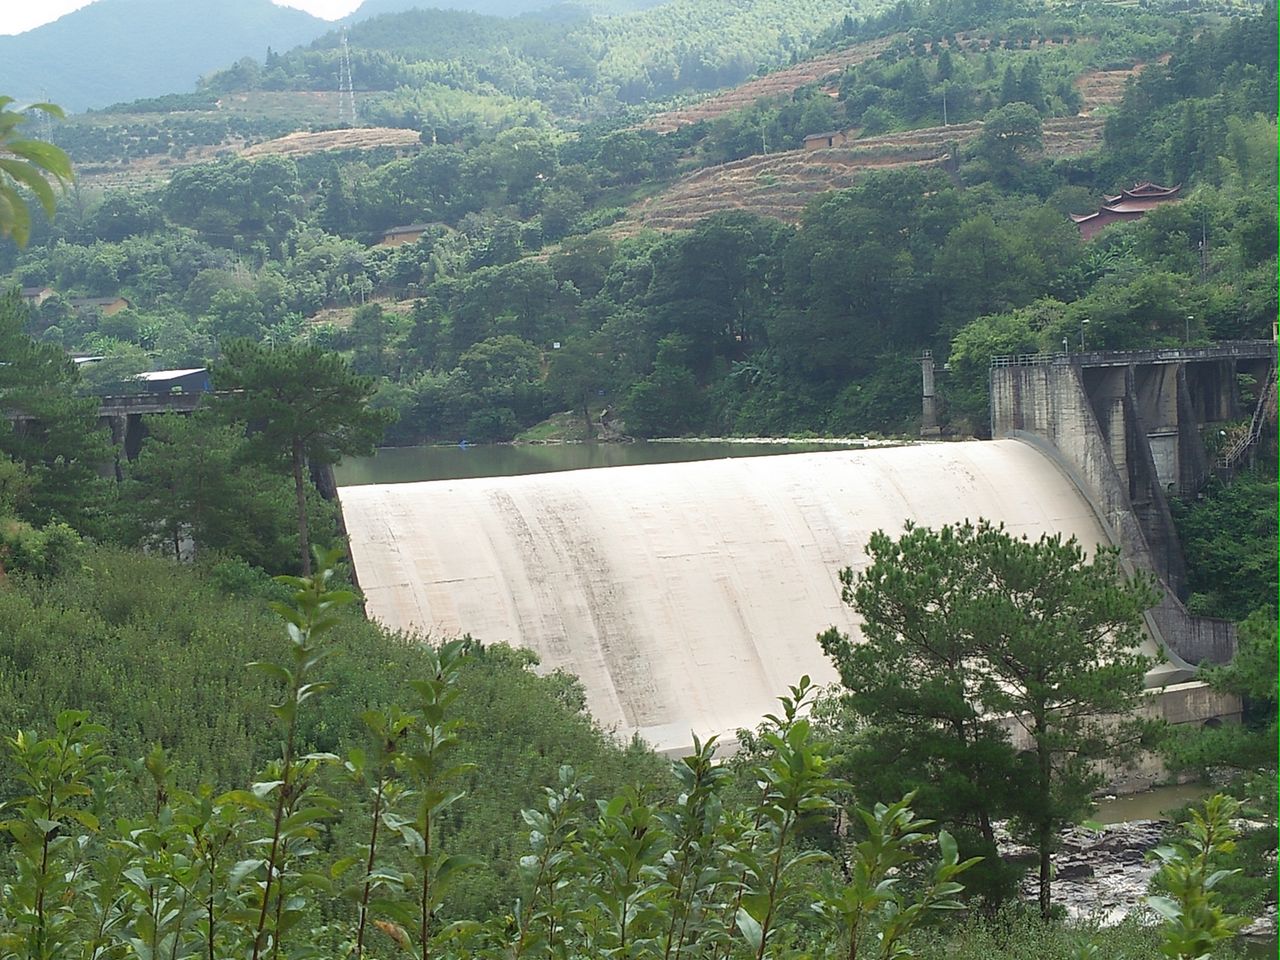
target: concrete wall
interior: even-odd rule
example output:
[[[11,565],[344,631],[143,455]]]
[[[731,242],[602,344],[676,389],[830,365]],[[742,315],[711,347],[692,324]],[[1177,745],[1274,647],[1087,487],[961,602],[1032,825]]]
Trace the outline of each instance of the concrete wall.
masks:
[[[485,643],[502,642],[533,649],[547,670],[564,668],[582,679],[592,716],[624,737],[638,733],[659,749],[678,751],[688,747],[690,730],[703,737],[753,726],[803,673],[825,683],[837,679],[815,636],[831,624],[856,638],[861,624],[840,598],[839,569],[867,565],[866,545],[876,529],[897,534],[907,520],[934,527],[980,517],[1003,522],[1013,534],[1074,536],[1090,551],[1109,540],[1089,503],[1053,460],[1022,443],[1006,439],[587,470],[519,477],[344,487],[338,490],[369,615],[391,627],[443,637],[466,631]]]
[[[1185,583],[1185,564],[1165,497],[1142,409],[1162,420],[1177,410],[1176,374],[1149,378],[1143,389],[1138,387],[1132,366],[1087,374],[1095,390],[1092,398],[1086,389],[1083,368],[1063,355],[1034,363],[994,366],[991,372],[992,437],[1014,437],[1039,444],[1049,456],[1055,457],[1089,500],[1112,539],[1134,567],[1154,572],[1165,588],[1162,602],[1147,615],[1148,627],[1161,644],[1188,663],[1226,662],[1235,649],[1234,627],[1227,623],[1190,616],[1176,594]],[[1120,382],[1115,370],[1127,370]]]
[[[1241,721],[1241,702],[1237,696],[1216,691],[1200,680],[1173,684],[1149,691],[1138,713],[1145,718],[1162,720],[1172,726],[1199,727],[1211,724],[1235,724]],[[1169,780],[1171,775],[1158,752],[1141,752],[1126,764],[1105,763],[1099,769],[1106,777],[1105,790],[1110,793],[1129,793],[1142,791]],[[1023,725],[1011,718],[1005,723],[1016,749],[1031,750],[1035,746]]]

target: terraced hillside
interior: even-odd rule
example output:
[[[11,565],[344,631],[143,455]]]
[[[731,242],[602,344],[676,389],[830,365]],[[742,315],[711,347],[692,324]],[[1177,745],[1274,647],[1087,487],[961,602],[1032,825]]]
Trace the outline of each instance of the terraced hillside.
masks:
[[[712,120],[761,100],[788,95],[809,84],[826,81],[835,81],[845,68],[873,59],[901,38],[900,34],[858,44],[778,70],[684,107],[656,114],[640,126],[658,133],[670,133],[685,125]],[[967,52],[978,52],[988,49],[995,41],[988,37],[961,35],[958,41],[958,48]],[[1110,77],[1100,77],[1099,84],[1109,102],[1114,102],[1111,86],[1114,82]],[[1047,49],[1063,43],[1052,38],[1039,38],[1033,44],[1034,48]],[[1119,78],[1119,90],[1122,95],[1124,80],[1131,71],[1105,71],[1124,75]],[[1091,43],[1091,38],[1077,38],[1072,43]],[[1082,88],[1087,102],[1089,93]]]
[[[689,229],[708,216],[725,210],[741,210],[789,222],[797,222],[805,206],[816,196],[826,191],[847,188],[868,171],[918,166],[940,166],[947,162],[953,149],[976,138],[982,130],[982,122],[926,128],[895,134],[853,141],[842,147],[810,151],[800,150],[757,156],[689,173],[662,193],[634,205],[628,218],[615,226],[615,233],[629,235],[644,229],[672,230]],[[1075,117],[1046,120],[1044,127],[1044,149],[1047,157],[1079,156],[1097,148],[1102,140],[1102,119]]]
[[[255,143],[233,138],[218,144],[188,148],[180,158],[162,154],[141,157],[122,163],[84,165],[78,169],[81,184],[102,190],[125,189],[148,189],[163,185],[178,169],[236,154],[252,159],[273,155],[299,156],[330,151],[370,150],[382,147],[390,147],[400,151],[412,151],[421,145],[418,131],[397,128],[367,127],[314,132],[303,131]]]
[[[660,133],[673,132],[682,126],[709,120],[748,106],[759,100],[790,94],[804,86],[838,76],[846,67],[858,64],[877,56],[889,46],[895,38],[890,37],[859,44],[773,72],[689,106],[654,115],[642,127]]]
[[[1123,97],[1128,80],[1138,75],[1144,68],[1146,64],[1140,63],[1128,68],[1091,71],[1080,75],[1074,83],[1083,98],[1084,104],[1081,111],[1083,115],[1092,115],[1098,108],[1117,105]],[[1167,61],[1167,55],[1160,60]]]

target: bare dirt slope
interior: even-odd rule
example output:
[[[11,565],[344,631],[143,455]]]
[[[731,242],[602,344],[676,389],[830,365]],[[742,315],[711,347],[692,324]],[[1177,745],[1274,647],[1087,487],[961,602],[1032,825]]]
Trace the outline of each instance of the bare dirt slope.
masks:
[[[736,209],[795,223],[810,200],[826,191],[847,188],[868,171],[916,166],[938,166],[947,160],[953,147],[977,138],[982,128],[980,121],[964,124],[927,128],[852,141],[841,147],[810,151],[800,150],[757,156],[691,172],[666,190],[633,206],[627,219],[615,226],[614,231],[625,236],[646,229],[670,230],[689,229],[713,213]],[[1102,120],[1084,117],[1051,119],[1044,123],[1044,145],[1046,156],[1076,156],[1095,150],[1101,142]]]
[[[249,159],[271,155],[296,156],[328,151],[365,150],[380,147],[411,148],[420,145],[420,134],[416,131],[399,128],[369,127],[344,129],[316,132],[297,132],[250,146],[241,151],[241,155]]]

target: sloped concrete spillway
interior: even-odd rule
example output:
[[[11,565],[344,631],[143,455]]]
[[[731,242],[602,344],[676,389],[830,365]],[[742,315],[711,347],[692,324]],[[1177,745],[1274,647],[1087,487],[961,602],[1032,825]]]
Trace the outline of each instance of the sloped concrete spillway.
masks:
[[[984,517],[1034,539],[1046,531],[1076,536],[1088,550],[1108,540],[1088,502],[1052,461],[1022,441],[1001,440],[597,469],[519,477],[345,487],[340,492],[351,548],[370,614],[391,628],[420,631],[436,639],[465,632],[486,643],[503,642],[536,650],[544,669],[562,668],[581,677],[593,716],[625,737],[638,733],[660,750],[684,749],[691,737],[755,726],[788,686],[807,673],[820,683],[837,679],[814,637],[830,624],[857,633],[856,619],[840,599],[839,569],[866,564],[865,547],[874,530],[899,532],[907,518],[929,527]]]

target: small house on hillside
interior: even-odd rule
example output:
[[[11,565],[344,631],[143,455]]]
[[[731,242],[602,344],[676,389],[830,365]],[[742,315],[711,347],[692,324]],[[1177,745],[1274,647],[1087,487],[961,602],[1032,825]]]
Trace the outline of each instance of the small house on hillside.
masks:
[[[1089,240],[1110,223],[1137,219],[1161,203],[1178,199],[1181,185],[1166,187],[1144,180],[1114,196],[1104,196],[1104,203],[1096,212],[1082,215],[1070,214],[1071,218],[1080,231],[1082,239]]]
[[[804,149],[808,151],[835,147],[844,145],[849,139],[848,131],[829,131],[807,135],[804,139]]]
[[[393,227],[386,231],[376,245],[381,246],[396,246],[416,242],[431,225],[426,223],[420,223]]]
[[[35,306],[40,306],[51,297],[55,295],[56,291],[47,286],[42,286],[38,287],[22,287],[20,294],[23,300]]]
[[[189,394],[210,392],[212,388],[208,369],[196,368],[154,371],[138,374],[132,379],[141,385],[146,393],[165,395],[175,393]]]
[[[122,297],[117,296],[113,297],[94,297],[72,298],[67,301],[70,307],[77,312],[82,312],[88,310],[98,310],[103,316],[110,316],[130,307],[130,302]]]

